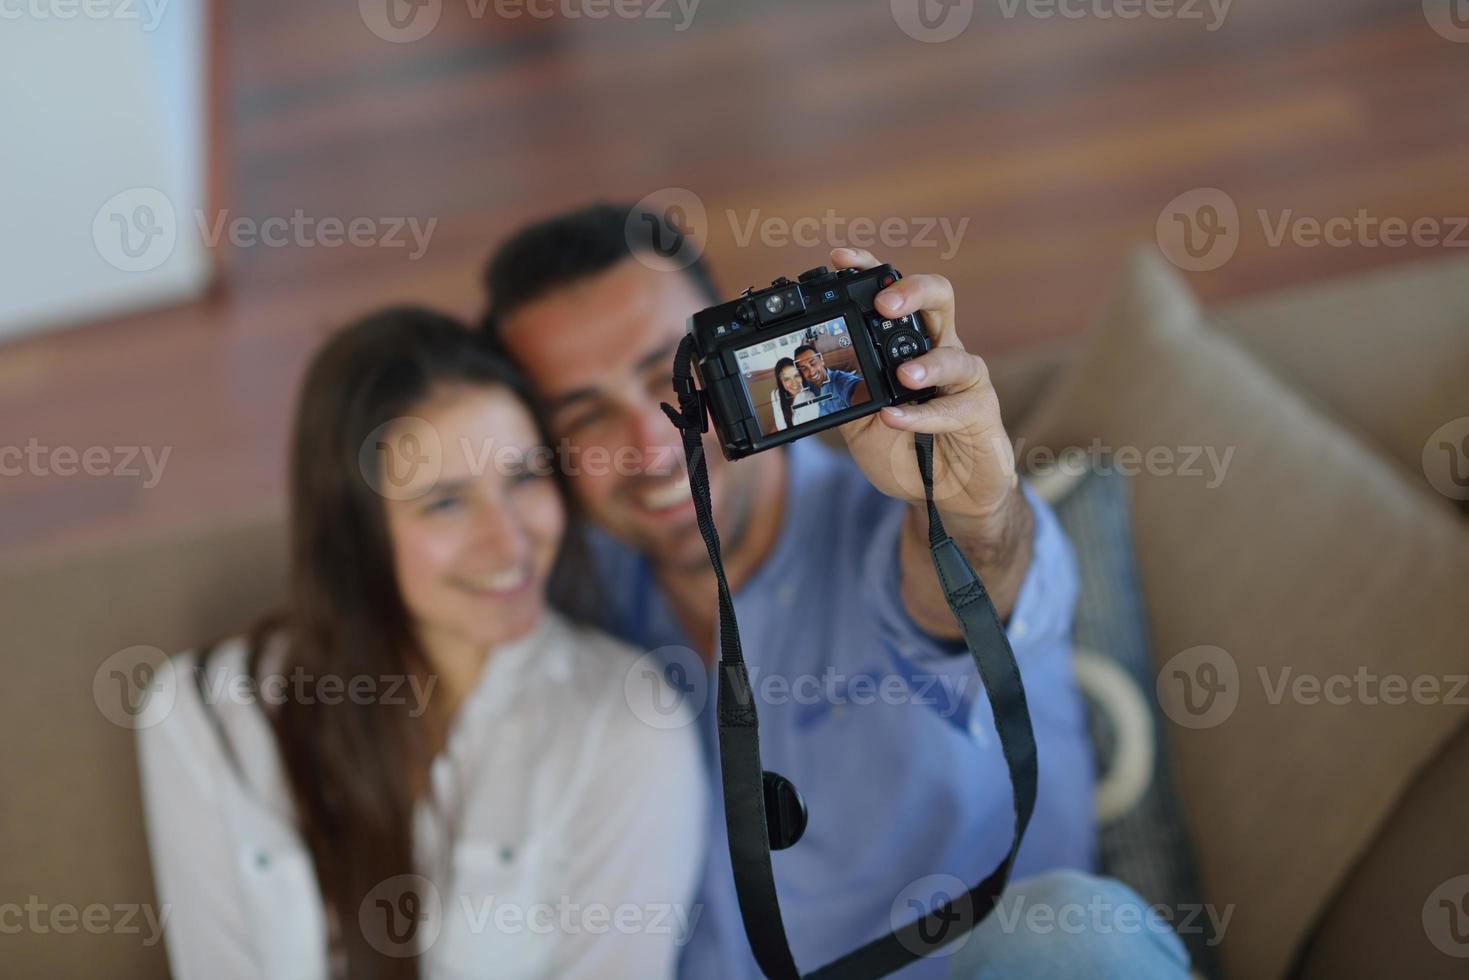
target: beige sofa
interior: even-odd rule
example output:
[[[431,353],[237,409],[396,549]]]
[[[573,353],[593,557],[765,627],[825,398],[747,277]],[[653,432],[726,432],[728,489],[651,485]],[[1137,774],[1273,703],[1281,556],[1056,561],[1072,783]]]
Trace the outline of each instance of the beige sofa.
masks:
[[[1195,644],[1218,644],[1247,670],[1256,656],[1349,670],[1375,656],[1416,673],[1469,673],[1469,627],[1464,618],[1469,530],[1459,509],[1429,486],[1421,464],[1425,442],[1438,425],[1469,414],[1469,263],[1438,261],[1238,304],[1195,324],[1188,296],[1154,258],[1134,258],[1116,300],[1088,339],[1060,350],[1022,352],[992,365],[1010,428],[1035,444],[1160,442],[1192,436],[1238,444],[1238,471],[1212,492],[1166,478],[1138,477],[1132,493],[1139,566],[1159,661]],[[0,972],[17,977],[166,977],[165,955],[138,906],[156,907],[142,827],[132,731],[108,719],[119,691],[105,661],[136,644],[174,652],[236,630],[282,595],[284,541],[278,513],[199,526],[99,550],[0,566],[4,683],[0,690],[0,902],[22,906],[25,925],[0,917]],[[1464,709],[1441,705],[1389,712],[1359,705],[1326,711],[1269,703],[1247,690],[1233,719],[1210,730],[1168,730],[1209,902],[1237,909],[1220,951],[1230,978],[1463,976],[1469,964],[1431,919],[1434,888],[1469,871],[1469,734]],[[1315,538],[1281,544],[1306,525]],[[1282,426],[1305,440],[1278,444]],[[1340,555],[1330,545],[1365,538]]]

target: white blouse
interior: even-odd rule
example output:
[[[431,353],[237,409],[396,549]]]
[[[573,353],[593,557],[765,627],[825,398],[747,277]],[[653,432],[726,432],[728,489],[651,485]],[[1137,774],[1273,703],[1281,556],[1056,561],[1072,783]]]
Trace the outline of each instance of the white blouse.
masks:
[[[792,401],[792,427],[819,417],[819,406],[812,391],[803,386],[802,390]],[[777,431],[787,429],[778,390],[772,390],[770,400]]]
[[[425,898],[417,911],[422,976],[453,978],[672,978],[679,951],[697,917],[694,895],[704,860],[707,790],[695,727],[669,713],[676,698],[628,646],[548,612],[530,636],[495,651],[453,721],[446,749],[431,764],[435,808],[420,800],[414,818],[415,860]],[[326,919],[310,856],[296,828],[290,791],[268,720],[238,682],[245,670],[245,643],[235,638],[211,656],[200,695],[191,652],[157,675],[139,735],[140,766],[154,876],[163,907],[168,961],[178,978],[324,978],[330,976]],[[343,917],[342,928],[359,928],[357,916],[404,912],[391,882]],[[342,691],[308,684],[275,692],[320,691],[323,700]],[[459,813],[455,838],[448,840],[442,813]],[[214,707],[219,729],[206,713],[206,701]],[[221,742],[228,737],[237,766]],[[406,684],[397,695],[414,698]]]

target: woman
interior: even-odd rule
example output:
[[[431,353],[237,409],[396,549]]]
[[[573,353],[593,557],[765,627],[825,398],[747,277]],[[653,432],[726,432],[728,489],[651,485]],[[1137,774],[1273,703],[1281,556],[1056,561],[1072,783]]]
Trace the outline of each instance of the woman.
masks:
[[[820,409],[814,401],[814,394],[805,385],[795,362],[790,357],[783,357],[776,363],[775,372],[776,384],[771,396],[771,402],[777,430],[782,430],[818,417]]]
[[[290,467],[291,596],[282,612],[212,651],[178,657],[153,694],[172,706],[163,721],[140,732],[142,774],[155,878],[170,917],[164,929],[175,977],[669,977],[703,856],[704,777],[693,727],[669,724],[661,672],[644,668],[629,649],[586,626],[588,586],[551,456],[517,375],[462,325],[434,313],[402,308],[367,317],[328,342],[309,368],[296,416]],[[640,928],[609,928],[619,910]]]

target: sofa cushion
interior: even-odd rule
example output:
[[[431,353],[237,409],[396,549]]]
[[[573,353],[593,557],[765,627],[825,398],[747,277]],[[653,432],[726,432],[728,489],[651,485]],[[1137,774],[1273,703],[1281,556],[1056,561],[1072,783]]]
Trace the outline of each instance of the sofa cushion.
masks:
[[[1455,257],[1391,268],[1240,302],[1209,317],[1289,384],[1323,406],[1413,475],[1415,483],[1445,502],[1469,500],[1469,449],[1462,446],[1469,430],[1469,258]],[[1438,446],[1451,435],[1456,459]],[[1450,467],[1459,465],[1458,482]]]
[[[1192,297],[1155,254],[1140,251],[1109,310],[1023,428],[1022,439],[1034,445],[1110,450],[1116,465],[1139,472],[1132,485],[1135,545],[1159,670],[1155,691],[1165,712],[1209,902],[1232,916],[1220,948],[1228,976],[1270,979],[1285,974],[1298,946],[1413,777],[1465,718],[1466,709],[1443,698],[1447,677],[1462,672],[1469,611],[1462,594],[1469,577],[1469,534],[1450,510],[1429,499],[1390,465],[1256,364],[1239,346],[1204,325]],[[1413,681],[1439,684],[1439,704],[1393,703]],[[1415,938],[1378,932],[1359,939],[1390,948]]]
[[[1342,978],[1412,977],[1416,980],[1448,980],[1469,975],[1469,833],[1469,794],[1464,790],[1469,776],[1469,728],[1465,726],[1414,782],[1383,831],[1329,909],[1305,959],[1299,980],[1338,980]],[[1397,938],[1395,943],[1361,941],[1381,933]]]
[[[0,686],[0,787],[0,895],[7,901],[34,901],[45,928],[0,931],[0,961],[28,976],[73,977],[104,975],[125,980],[156,980],[169,974],[157,926],[164,913],[155,898],[142,815],[133,729],[150,717],[132,712],[149,680],[150,661],[240,629],[283,594],[285,531],[276,517],[227,521],[41,562],[0,566],[0,622],[4,622],[7,682]],[[104,930],[83,927],[87,916],[110,927]]]

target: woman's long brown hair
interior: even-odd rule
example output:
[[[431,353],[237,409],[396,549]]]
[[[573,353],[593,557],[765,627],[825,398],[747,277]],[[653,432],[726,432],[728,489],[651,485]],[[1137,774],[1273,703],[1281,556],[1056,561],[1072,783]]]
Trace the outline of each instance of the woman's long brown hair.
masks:
[[[793,424],[793,398],[785,389],[781,381],[781,374],[787,366],[796,367],[794,360],[788,357],[782,357],[777,363],[774,370],[775,384],[781,410],[786,424],[786,428],[790,428]]]
[[[398,588],[383,505],[359,462],[364,441],[391,419],[409,415],[440,385],[487,385],[507,387],[531,408],[526,386],[509,362],[454,319],[421,309],[399,308],[373,314],[341,331],[318,352],[307,372],[297,409],[290,458],[290,594],[284,609],[251,630],[251,672],[260,677],[262,645],[284,639],[284,664],[270,670],[302,671],[307,678],[401,678],[432,673]],[[352,980],[417,978],[418,958],[385,955],[381,937],[366,934],[359,912],[370,892],[395,876],[421,874],[412,857],[414,802],[424,794],[436,737],[430,726],[447,722],[430,710],[412,718],[415,707],[405,696],[399,705],[342,698],[332,705],[286,698],[271,717],[304,841],[310,852],[332,929],[332,957]],[[549,603],[577,621],[595,620],[591,569],[584,543],[569,512],[567,533],[551,577]],[[389,940],[401,949],[402,935]]]

